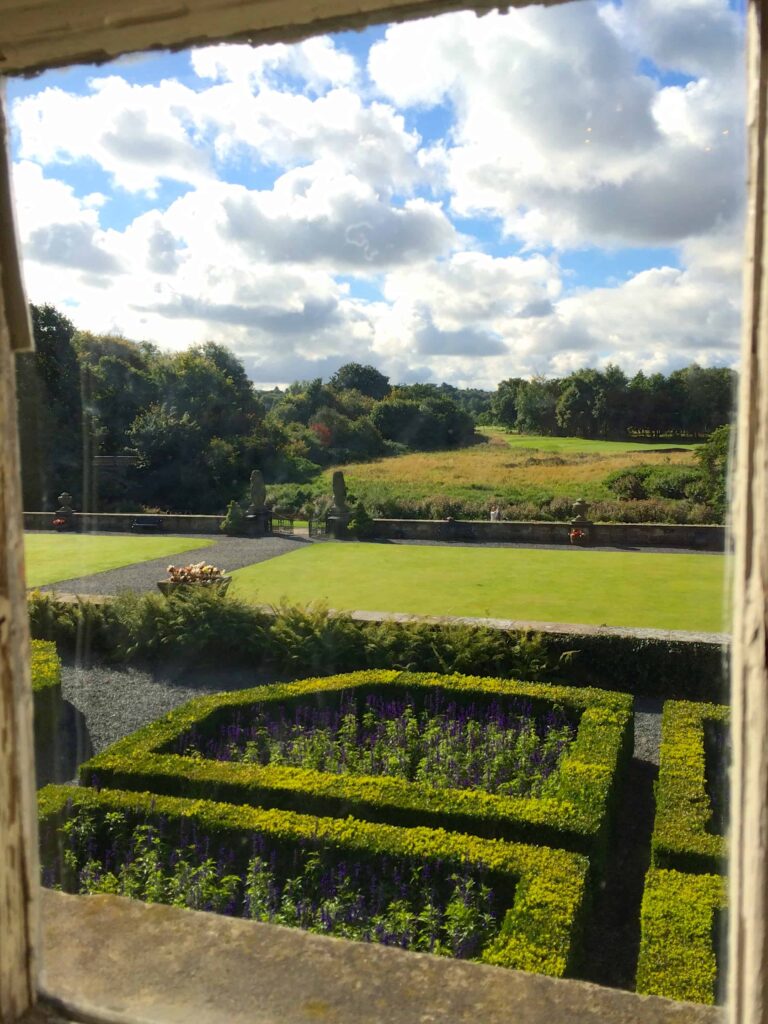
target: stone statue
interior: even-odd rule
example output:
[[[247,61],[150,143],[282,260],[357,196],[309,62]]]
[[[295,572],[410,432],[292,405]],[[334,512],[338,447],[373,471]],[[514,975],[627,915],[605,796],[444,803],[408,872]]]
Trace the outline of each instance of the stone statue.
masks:
[[[261,471],[255,470],[250,474],[250,495],[251,503],[248,510],[248,514],[255,514],[264,511],[266,496],[266,488]]]
[[[339,470],[333,472],[332,482],[332,486],[334,498],[334,510],[338,513],[345,513],[348,511],[347,500],[347,491],[343,472]]]

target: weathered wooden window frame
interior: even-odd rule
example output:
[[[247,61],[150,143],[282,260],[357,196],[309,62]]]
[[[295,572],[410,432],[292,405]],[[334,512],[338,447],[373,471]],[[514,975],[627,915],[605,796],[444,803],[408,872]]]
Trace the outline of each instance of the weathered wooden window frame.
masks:
[[[766,145],[768,138],[768,52],[763,0],[750,0],[748,14],[748,96],[749,182],[741,369],[732,529],[735,542],[732,657],[733,749],[730,860],[728,1017],[732,1024],[768,1024],[768,658],[765,628],[768,592],[768,321]],[[23,570],[22,529],[12,353],[32,346],[14,229],[4,102],[0,114],[4,150],[0,169],[0,1023],[16,1021],[35,1001],[37,984],[38,872],[27,621]],[[342,28],[362,28],[369,22],[398,21],[454,9],[493,10],[494,3],[443,0],[185,0],[0,0],[0,76],[27,74],[50,67],[104,61],[124,53],[224,40],[260,42],[295,39]],[[550,6],[567,0],[546,0]]]

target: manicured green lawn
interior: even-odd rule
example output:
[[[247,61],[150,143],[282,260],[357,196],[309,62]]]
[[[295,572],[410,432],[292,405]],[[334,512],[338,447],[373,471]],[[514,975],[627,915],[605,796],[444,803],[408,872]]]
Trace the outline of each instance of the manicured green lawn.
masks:
[[[526,620],[718,632],[726,628],[723,617],[724,557],[715,555],[591,551],[587,549],[542,550],[412,546],[330,542],[305,548],[235,572],[232,593],[258,603],[326,601],[332,608],[444,615],[486,616]]]
[[[201,538],[179,537],[134,537],[81,534],[59,534],[29,533],[24,536],[27,587],[37,587],[186,551],[210,546],[214,541]]]

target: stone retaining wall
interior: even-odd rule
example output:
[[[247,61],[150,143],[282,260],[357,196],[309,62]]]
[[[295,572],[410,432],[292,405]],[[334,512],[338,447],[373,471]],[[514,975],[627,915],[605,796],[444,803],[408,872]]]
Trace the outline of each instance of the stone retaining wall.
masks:
[[[375,538],[398,540],[469,541],[481,543],[569,544],[570,524],[565,522],[502,522],[458,520],[408,520],[374,519]],[[587,529],[589,545],[613,547],[659,547],[713,551],[723,551],[725,547],[725,528],[721,526],[704,526],[657,524],[590,524]],[[331,516],[328,521],[328,532],[338,537],[341,533],[339,520]]]
[[[141,513],[74,513],[75,529],[79,532],[131,532],[131,525],[135,519],[143,517]],[[163,531],[147,531],[177,534],[206,534],[221,535],[220,525],[225,517],[210,515],[182,515],[168,514],[161,516],[163,523]],[[53,512],[24,512],[24,530],[53,530],[52,521],[54,516]]]

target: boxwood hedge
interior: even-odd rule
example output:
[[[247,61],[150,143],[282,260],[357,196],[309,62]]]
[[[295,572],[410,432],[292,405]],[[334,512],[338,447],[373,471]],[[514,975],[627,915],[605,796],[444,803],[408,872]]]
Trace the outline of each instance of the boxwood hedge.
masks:
[[[705,723],[727,723],[730,710],[726,706],[678,701],[667,701],[663,708],[659,776],[656,786],[656,814],[652,838],[652,860],[656,867],[692,872],[724,872],[726,861],[726,838],[710,830],[713,810],[707,785],[718,783],[715,779],[708,780],[705,747]]]
[[[35,761],[37,784],[42,785],[55,779],[57,751],[58,747],[57,741],[62,709],[61,678],[61,664],[57,654],[55,642],[33,640],[31,646],[31,678],[33,694]]]
[[[466,867],[476,865],[508,883],[514,894],[498,935],[484,950],[480,959],[487,963],[557,976],[571,972],[578,958],[588,863],[580,854],[455,834],[426,828],[401,828],[351,819],[331,819],[272,809],[138,793],[51,785],[38,793],[43,861],[49,868],[57,864],[58,850],[57,829],[77,808],[85,807],[100,815],[120,811],[150,822],[161,815],[165,826],[184,821],[197,827],[198,833],[215,841],[223,838],[248,850],[255,832],[284,847],[297,842],[332,848],[346,861],[383,855],[397,859]]]
[[[717,955],[721,938],[717,924],[718,914],[726,907],[726,886],[723,877],[710,874],[688,874],[672,870],[651,868],[647,874],[641,909],[641,939],[636,986],[638,992],[682,1000],[713,1004],[717,997],[718,968]]]
[[[196,797],[337,816],[352,814],[360,818],[399,825],[429,825],[481,835],[549,845],[590,854],[599,861],[607,840],[611,806],[633,750],[632,699],[628,694],[486,678],[387,671],[366,671],[198,698],[115,744],[80,768],[82,783],[190,797]],[[259,704],[328,700],[351,690],[425,694],[437,688],[457,698],[524,698],[541,712],[557,704],[579,720],[577,734],[557,768],[545,782],[541,797],[503,796],[475,790],[443,789],[391,777],[343,775],[300,768],[213,760],[167,752],[193,726],[204,735],[214,731],[236,711]]]

